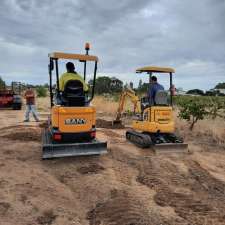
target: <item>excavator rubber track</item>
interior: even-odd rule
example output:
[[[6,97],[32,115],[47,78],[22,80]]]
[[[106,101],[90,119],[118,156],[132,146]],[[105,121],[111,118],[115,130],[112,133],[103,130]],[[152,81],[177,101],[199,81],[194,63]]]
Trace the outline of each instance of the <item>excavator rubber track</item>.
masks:
[[[163,134],[155,133],[157,134],[140,133],[133,130],[130,130],[126,132],[126,139],[137,146],[141,148],[149,148],[153,149],[156,153],[167,152],[188,152],[188,144],[184,143],[182,139],[173,134]]]
[[[151,146],[152,144],[153,146],[153,144],[149,135],[148,135],[134,131],[131,130],[126,132],[126,139],[128,140],[137,146],[141,148],[147,148]]]
[[[62,158],[63,157],[81,156],[92,155],[98,155],[107,153],[107,142],[102,142],[96,139],[93,140],[89,142],[73,143],[54,143],[52,140],[51,135],[48,129],[44,129],[44,131],[42,135],[42,159]]]

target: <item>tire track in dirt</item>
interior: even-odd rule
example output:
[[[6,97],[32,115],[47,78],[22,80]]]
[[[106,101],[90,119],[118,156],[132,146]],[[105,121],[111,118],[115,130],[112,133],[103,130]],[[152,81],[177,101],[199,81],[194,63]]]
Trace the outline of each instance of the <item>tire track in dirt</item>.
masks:
[[[94,209],[88,212],[87,217],[90,225],[98,225],[102,224],[113,225],[117,224],[122,225],[159,225],[163,224],[166,225],[170,225],[174,224],[174,221],[169,221],[164,218],[157,213],[149,210],[145,208],[145,206],[141,200],[136,197],[134,193],[129,193],[126,191],[121,191],[113,190],[111,193],[111,198],[102,203],[98,203]]]
[[[135,168],[139,171],[139,174],[136,181],[156,191],[156,195],[154,196],[154,200],[158,205],[163,207],[168,206],[173,208],[179,217],[183,218],[187,223],[199,225],[206,224],[206,225],[215,224],[221,225],[224,224],[225,214],[225,184],[221,181],[216,179],[205,170],[196,162],[184,157],[180,159],[185,163],[188,169],[187,173],[181,172],[177,166],[169,161],[164,157],[153,156],[150,158],[146,156],[140,156],[130,155],[125,152],[118,154],[117,151],[111,150],[111,156],[112,158]]]
[[[163,165],[163,160],[158,161],[150,159],[144,163],[139,175],[137,181],[156,191],[156,195],[154,197],[155,202],[162,207],[169,206],[174,208],[175,212],[189,223],[198,225],[207,224],[224,224],[225,212],[225,184],[213,177],[196,162],[189,160],[186,162],[189,168],[188,175],[181,174],[176,170],[174,170],[174,165],[167,164],[167,169]],[[181,192],[185,189],[189,189],[189,193]],[[180,191],[176,190],[180,187]]]
[[[105,224],[109,225],[113,224],[130,225],[157,225],[161,224],[170,225],[179,224],[186,225],[186,222],[182,218],[176,217],[169,215],[164,215],[164,213],[151,211],[151,207],[149,207],[149,203],[147,199],[140,197],[140,184],[136,181],[136,177],[138,173],[143,167],[143,162],[148,168],[149,164],[149,154],[144,155],[140,154],[134,155],[129,152],[124,151],[124,149],[120,151],[120,147],[117,145],[112,145],[110,153],[107,156],[113,163],[117,167],[113,168],[116,176],[117,182],[120,183],[116,186],[119,190],[112,191],[111,197],[104,201],[99,201],[93,209],[88,212],[87,216],[90,225],[96,225]]]
[[[14,141],[12,140],[26,142],[29,141],[33,141],[40,142],[41,140],[41,130],[39,127],[31,126],[24,126],[21,125],[17,126],[13,126],[2,128],[0,129],[1,133],[0,137],[2,138],[6,138],[12,141]]]
[[[2,147],[1,157],[4,163],[0,164],[1,168],[11,163],[11,167],[7,167],[11,172],[9,177],[0,180],[1,191],[6,197],[0,201],[0,213],[4,214],[7,220],[17,221],[27,221],[23,224],[71,224],[75,224],[106,225],[160,225],[216,225],[224,224],[225,216],[224,183],[216,179],[196,162],[187,157],[178,156],[176,164],[170,156],[156,156],[149,151],[136,148],[126,142],[120,132],[112,130],[107,132],[103,130],[102,135],[109,139],[110,152],[106,155],[99,157],[84,157],[40,162],[39,142],[31,142],[27,143],[21,138],[17,140],[4,138],[0,139],[1,143],[6,145]],[[3,135],[22,131],[23,126],[2,129]],[[8,190],[18,196],[18,201],[14,202],[7,196]],[[181,170],[177,166],[181,163],[186,164],[187,170]],[[45,198],[49,205],[42,207]],[[33,133],[33,128],[29,127],[29,132]],[[23,182],[16,179],[24,179]],[[20,209],[15,213],[16,208]],[[9,140],[11,144],[7,146]],[[23,205],[17,202],[21,201]]]
[[[125,144],[126,142],[125,135],[120,133],[121,132],[117,132],[114,130],[102,128],[101,128],[97,130],[97,132],[104,135],[109,145],[110,144]]]

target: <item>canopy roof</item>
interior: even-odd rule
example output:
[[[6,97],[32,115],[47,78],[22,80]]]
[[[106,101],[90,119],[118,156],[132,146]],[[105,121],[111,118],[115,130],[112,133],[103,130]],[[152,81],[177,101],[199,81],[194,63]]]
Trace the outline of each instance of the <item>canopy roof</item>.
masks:
[[[145,66],[147,67],[138,68],[136,71],[136,73],[149,72],[165,73],[175,73],[175,70],[172,68],[163,67],[149,66]]]
[[[96,56],[89,55],[77,54],[73,54],[58,52],[54,52],[47,55],[51,58],[62,59],[70,59],[84,61],[96,61],[96,62],[98,61],[98,57]]]

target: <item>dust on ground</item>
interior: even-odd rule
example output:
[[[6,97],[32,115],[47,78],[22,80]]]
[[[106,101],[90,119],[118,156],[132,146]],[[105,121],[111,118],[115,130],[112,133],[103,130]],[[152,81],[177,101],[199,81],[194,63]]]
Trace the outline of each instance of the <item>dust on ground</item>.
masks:
[[[205,133],[201,131],[186,135],[190,132],[184,127],[180,127],[180,133],[185,135],[185,140],[189,142],[190,154],[176,154],[156,155],[149,149],[140,149],[127,142],[125,138],[126,129],[114,129],[98,128],[98,139],[108,140],[108,154],[101,156],[93,156],[41,161],[41,128],[37,122],[23,123],[23,111],[2,110],[0,114],[0,220],[0,224],[9,225],[42,225],[46,224],[53,225],[135,225],[189,225],[223,225],[225,220],[225,149],[222,141],[218,144],[217,139],[209,132]]]

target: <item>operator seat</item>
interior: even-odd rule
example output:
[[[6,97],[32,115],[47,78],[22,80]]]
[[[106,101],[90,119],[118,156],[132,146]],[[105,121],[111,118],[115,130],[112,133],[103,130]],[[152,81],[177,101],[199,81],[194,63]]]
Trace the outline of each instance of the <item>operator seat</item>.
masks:
[[[167,106],[168,104],[168,95],[167,91],[163,90],[160,90],[156,92],[155,99],[155,105]]]
[[[141,108],[142,112],[147,108],[151,106],[166,106],[170,105],[168,103],[168,95],[167,91],[163,90],[159,90],[159,92],[158,90],[155,96],[154,102],[147,97],[142,97],[141,100]]]
[[[78,80],[69,80],[65,85],[64,91],[62,93],[62,105],[67,106],[85,106],[85,95],[82,82]]]

